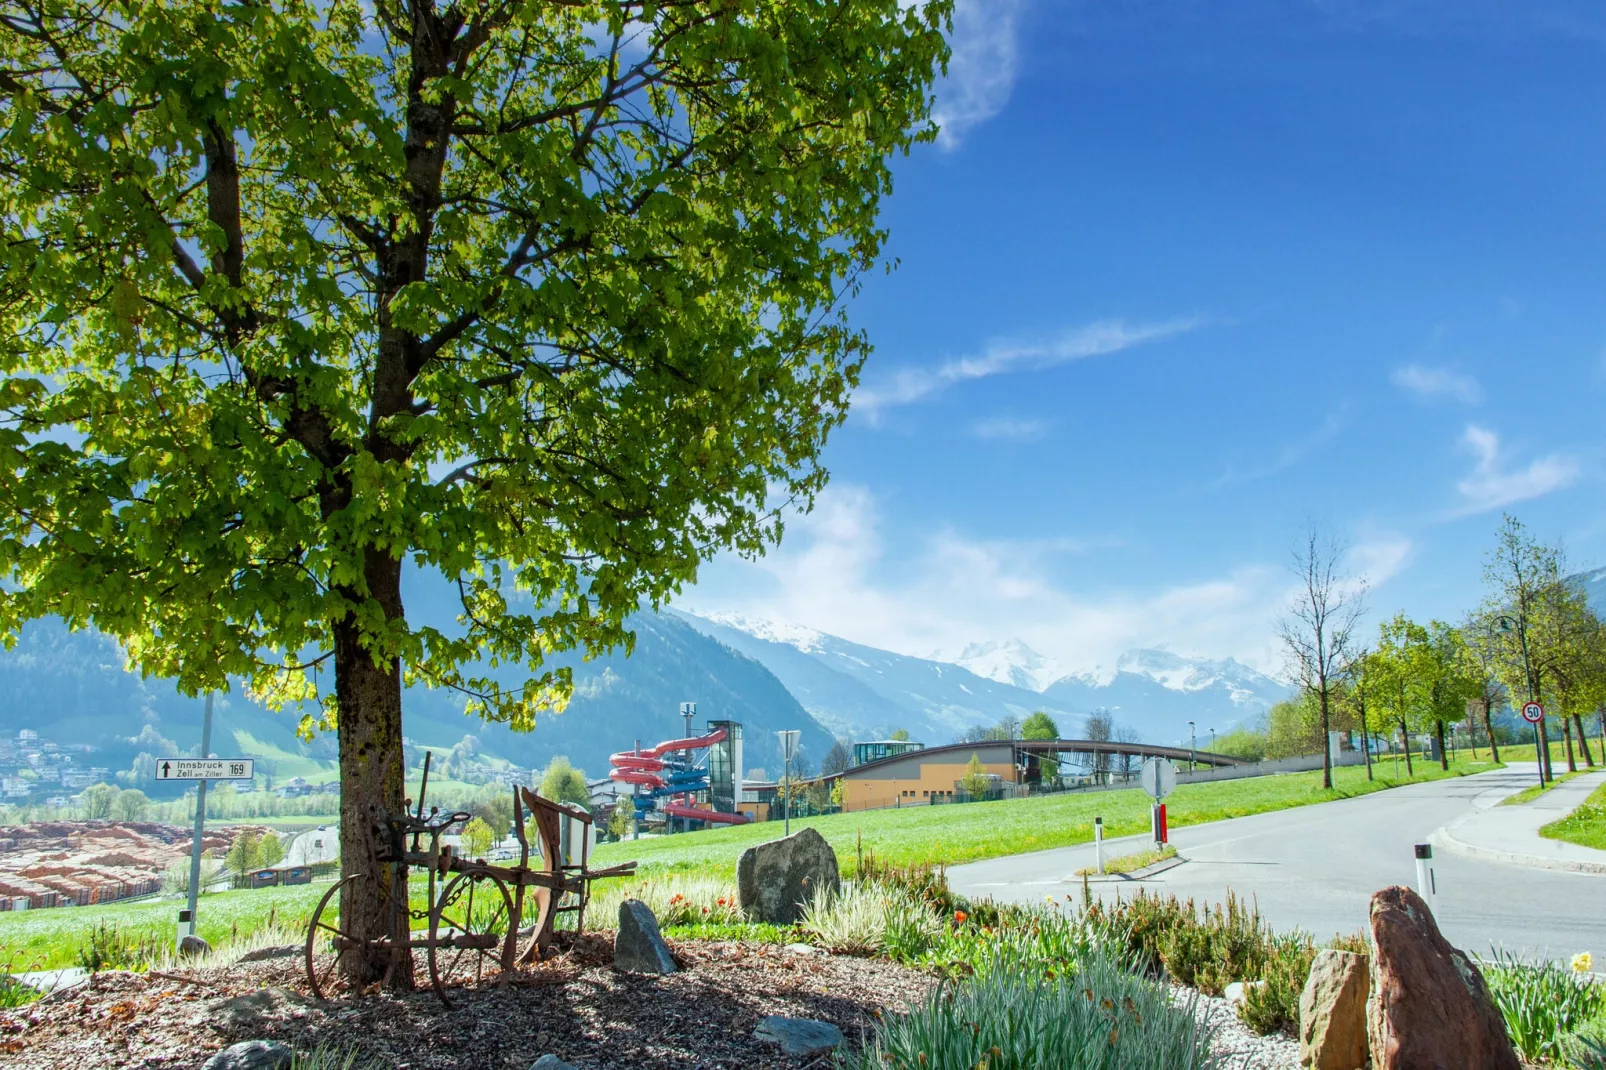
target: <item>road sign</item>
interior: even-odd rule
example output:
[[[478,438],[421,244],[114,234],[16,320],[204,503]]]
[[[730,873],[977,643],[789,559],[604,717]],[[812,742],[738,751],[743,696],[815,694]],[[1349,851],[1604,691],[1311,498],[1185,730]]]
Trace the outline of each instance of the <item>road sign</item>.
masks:
[[[1522,708],[1521,712],[1524,719],[1529,722],[1535,724],[1539,723],[1544,714],[1542,704],[1535,702],[1528,702]]]
[[[1157,801],[1166,798],[1174,790],[1176,782],[1176,772],[1171,763],[1164,759],[1152,757],[1144,761],[1140,777],[1140,783],[1144,791]]]
[[[795,757],[801,733],[800,730],[784,730],[776,733],[780,738],[783,760],[789,762]]]
[[[156,777],[157,781],[174,780],[253,780],[253,759],[190,759],[166,758],[156,761]]]

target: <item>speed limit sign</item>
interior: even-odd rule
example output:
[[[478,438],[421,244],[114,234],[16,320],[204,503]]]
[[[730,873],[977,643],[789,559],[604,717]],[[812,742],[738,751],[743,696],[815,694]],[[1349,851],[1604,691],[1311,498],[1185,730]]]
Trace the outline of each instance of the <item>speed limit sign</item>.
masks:
[[[1544,714],[1543,706],[1537,702],[1527,702],[1522,708],[1521,713],[1524,719],[1530,723],[1536,724],[1540,722]]]

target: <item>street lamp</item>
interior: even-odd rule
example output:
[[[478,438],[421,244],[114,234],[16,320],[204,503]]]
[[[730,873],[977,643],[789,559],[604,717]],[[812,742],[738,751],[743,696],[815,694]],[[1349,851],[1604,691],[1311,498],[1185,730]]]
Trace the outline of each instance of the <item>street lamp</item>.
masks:
[[[785,835],[789,836],[790,822],[790,796],[792,792],[792,785],[790,777],[790,765],[796,751],[800,734],[800,730],[784,730],[777,733],[780,739],[785,771],[783,778],[783,809],[785,824]]]
[[[1216,731],[1213,727],[1210,729],[1211,737],[1211,745],[1212,751],[1214,754],[1216,747]]]
[[[1196,762],[1196,741],[1195,722],[1191,720],[1187,722],[1190,728],[1190,772],[1194,770]]]

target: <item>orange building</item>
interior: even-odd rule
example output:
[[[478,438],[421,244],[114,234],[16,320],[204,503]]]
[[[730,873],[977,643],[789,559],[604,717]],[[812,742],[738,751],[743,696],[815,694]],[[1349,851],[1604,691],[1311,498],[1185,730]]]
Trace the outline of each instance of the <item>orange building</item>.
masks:
[[[1022,781],[1022,769],[1016,764],[1021,757],[1013,743],[1004,740],[923,748],[855,766],[839,776],[843,783],[843,810],[849,811],[913,805],[930,805],[933,798],[950,799],[963,792],[959,783],[969,774],[971,757],[979,759],[983,771],[999,783],[1012,784]]]

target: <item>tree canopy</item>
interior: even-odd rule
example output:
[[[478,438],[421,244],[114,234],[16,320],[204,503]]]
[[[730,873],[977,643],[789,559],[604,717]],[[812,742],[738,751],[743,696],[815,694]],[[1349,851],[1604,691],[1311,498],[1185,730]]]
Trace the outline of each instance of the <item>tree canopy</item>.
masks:
[[[0,637],[48,613],[117,637],[133,665],[196,694],[241,679],[270,703],[317,702],[301,728],[339,730],[344,865],[379,885],[395,877],[371,858],[370,808],[402,810],[402,682],[457,689],[471,712],[521,728],[565,701],[573,681],[552,655],[629,644],[628,615],[672,596],[716,550],[756,554],[780,535],[782,506],[808,507],[827,477],[817,457],[842,418],[869,344],[843,307],[863,272],[883,262],[878,202],[892,188],[888,157],[936,134],[928,118],[952,2],[769,0],[458,0],[243,4],[134,0],[113,10],[87,0],[0,8],[0,316]],[[405,569],[457,596],[455,621],[409,618],[401,584]],[[342,923],[368,934],[388,924],[378,889],[342,890]],[[353,965],[355,982],[384,972],[372,955]],[[335,667],[332,692],[314,674],[327,660]]]

